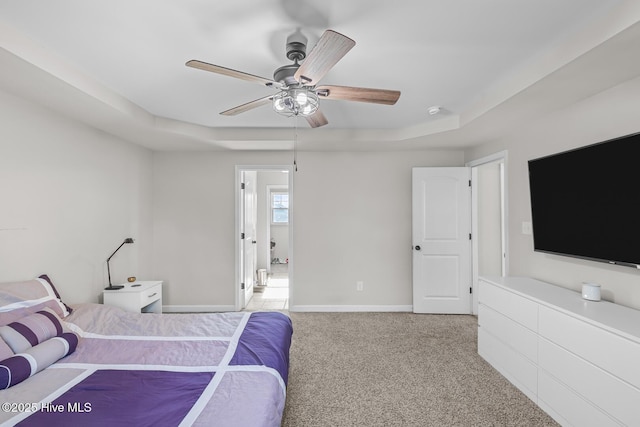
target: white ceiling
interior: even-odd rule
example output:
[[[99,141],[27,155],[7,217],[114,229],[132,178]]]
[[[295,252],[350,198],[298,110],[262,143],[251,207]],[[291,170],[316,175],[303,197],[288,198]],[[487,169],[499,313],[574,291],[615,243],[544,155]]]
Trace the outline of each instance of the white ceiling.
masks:
[[[0,88],[40,103],[103,130],[153,149],[290,149],[296,123],[301,149],[415,149],[431,147],[466,147],[499,137],[524,118],[553,110],[640,75],[640,2],[633,0],[318,0],[248,0],[242,1],[166,0],[120,0],[100,1],[64,0],[0,0]],[[222,116],[217,113],[272,93],[266,86],[186,67],[185,61],[196,59],[272,79],[273,70],[290,62],[285,56],[285,39],[298,28],[309,38],[309,50],[327,27],[356,40],[356,46],[325,76],[321,83],[399,90],[403,93],[395,106],[321,99],[321,107],[330,125],[309,130],[305,120],[281,117],[267,105],[236,116]],[[431,117],[426,110],[435,104],[444,108],[441,114]]]

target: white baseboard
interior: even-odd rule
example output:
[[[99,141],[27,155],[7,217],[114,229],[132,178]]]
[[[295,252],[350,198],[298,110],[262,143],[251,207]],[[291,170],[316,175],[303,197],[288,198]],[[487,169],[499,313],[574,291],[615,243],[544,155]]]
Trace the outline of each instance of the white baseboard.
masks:
[[[290,307],[288,311],[295,312],[413,312],[413,305],[296,305]]]
[[[163,313],[193,313],[216,312],[229,312],[236,311],[235,306],[231,305],[163,305]]]
[[[295,312],[413,312],[413,305],[296,305],[290,307],[288,311]],[[236,311],[234,305],[163,305],[163,313],[195,313],[218,312],[232,312]]]

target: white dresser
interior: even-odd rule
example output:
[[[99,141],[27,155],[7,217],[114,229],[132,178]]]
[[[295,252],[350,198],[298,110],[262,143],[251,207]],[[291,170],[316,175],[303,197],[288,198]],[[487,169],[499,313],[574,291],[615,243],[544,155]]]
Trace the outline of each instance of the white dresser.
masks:
[[[124,284],[124,288],[115,290],[103,290],[103,300],[105,305],[109,305],[116,306],[131,312],[145,312],[162,313],[162,281],[136,281],[136,282]]]
[[[481,278],[479,286],[478,328],[478,353],[517,387],[563,426],[640,426],[640,311],[603,301],[597,302],[583,300],[580,293],[529,278]]]

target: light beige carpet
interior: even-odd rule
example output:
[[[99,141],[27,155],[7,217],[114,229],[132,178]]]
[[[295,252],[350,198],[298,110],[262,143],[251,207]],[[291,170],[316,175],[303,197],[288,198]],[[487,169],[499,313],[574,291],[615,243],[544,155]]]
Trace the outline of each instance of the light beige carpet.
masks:
[[[290,313],[294,327],[287,397],[283,421],[283,427],[347,426],[556,426],[554,421],[496,371],[477,354],[477,318],[473,316],[447,315],[420,315],[408,313]]]

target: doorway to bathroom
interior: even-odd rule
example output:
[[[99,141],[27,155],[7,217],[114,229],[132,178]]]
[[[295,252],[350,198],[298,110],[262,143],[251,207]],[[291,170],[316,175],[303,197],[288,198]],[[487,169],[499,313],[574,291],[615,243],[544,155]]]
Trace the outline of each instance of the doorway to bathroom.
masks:
[[[237,310],[255,311],[260,310],[288,310],[292,285],[293,258],[291,249],[292,245],[292,176],[290,166],[236,166],[236,177],[238,186],[236,222],[240,238],[236,253],[237,269],[236,306]]]

